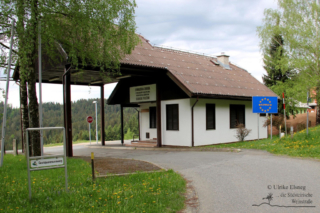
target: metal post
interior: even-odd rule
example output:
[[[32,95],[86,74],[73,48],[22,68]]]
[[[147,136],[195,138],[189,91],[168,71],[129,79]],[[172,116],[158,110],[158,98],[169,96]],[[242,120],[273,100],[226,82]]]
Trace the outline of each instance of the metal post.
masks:
[[[98,128],[97,113],[97,101],[93,101],[93,102],[95,105],[96,120],[96,142],[98,145]]]
[[[271,141],[272,139],[272,126],[273,128],[272,123],[272,113],[271,116]]]
[[[96,142],[98,145],[98,124],[97,111],[97,101],[95,105],[96,117]]]
[[[28,180],[29,196],[29,200],[31,200],[31,182],[30,173],[30,169],[29,154],[29,139],[28,132],[26,129],[26,144],[27,148],[26,146],[27,150],[27,162],[28,176]]]
[[[286,123],[286,119],[285,106],[284,93],[282,93],[283,99],[283,104],[284,114],[284,118],[285,130],[285,134],[287,137],[287,132]]]
[[[41,44],[41,24],[39,20],[38,38],[38,43],[39,41],[38,48],[38,65],[39,83],[39,124],[40,128],[43,127],[42,109],[42,61]],[[41,149],[41,156],[43,156],[43,132],[41,129],[40,133]]]
[[[100,89],[101,93],[101,104],[100,106],[101,110],[100,108],[101,118],[101,145],[104,146],[105,144],[105,120],[104,103],[104,85],[101,85]]]
[[[285,108],[284,111],[284,116],[285,130],[285,134],[287,137],[287,133],[286,122],[286,117]]]
[[[309,111],[308,113],[309,109],[308,107],[307,110],[307,118],[306,133],[308,137],[308,132],[309,118],[308,119],[309,115]],[[309,108],[309,92],[307,92],[307,105]]]
[[[90,144],[91,146],[91,131],[90,122],[89,124],[89,134]]]
[[[66,144],[66,130],[67,129],[63,128],[63,132],[64,146],[64,155],[65,171],[65,181],[66,193],[68,190],[68,181],[67,176],[68,178],[67,173],[67,161],[66,157],[67,153]]]
[[[12,20],[11,35],[10,47],[8,65],[7,74],[6,89],[5,100],[3,116],[2,131],[1,148],[1,158],[0,167],[2,167],[3,163],[4,150],[5,138],[6,121],[7,111],[7,104],[9,88],[10,69],[11,67],[11,57],[12,53],[13,41],[14,28],[15,20]]]
[[[123,127],[124,129],[123,120],[123,106],[124,105],[120,104],[120,109],[121,123],[121,144],[124,145],[124,130]]]
[[[259,121],[260,113],[257,113],[258,119],[257,118],[258,122],[258,141],[260,139],[259,136]]]
[[[68,157],[72,157],[73,155],[72,136],[72,131],[71,110],[71,77],[70,73],[67,73],[71,70],[71,66],[66,65],[65,67],[65,71],[63,76],[64,88],[64,115],[66,136],[67,146],[67,155]]]

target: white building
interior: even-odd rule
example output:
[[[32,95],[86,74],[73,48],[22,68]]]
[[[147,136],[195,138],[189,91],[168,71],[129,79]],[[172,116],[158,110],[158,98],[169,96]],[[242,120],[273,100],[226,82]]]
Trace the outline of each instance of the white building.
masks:
[[[240,123],[244,124],[246,128],[252,130],[246,140],[254,140],[260,138],[267,138],[267,128],[263,127],[266,117],[259,114],[252,113],[252,96],[278,96],[250,75],[247,71],[229,62],[229,56],[222,54],[216,58],[197,54],[156,47],[149,44],[147,40],[141,37],[142,45],[138,45],[132,53],[124,58],[121,64],[122,76],[118,78],[119,82],[108,100],[108,104],[119,104],[123,107],[135,107],[139,108],[140,141],[154,141],[159,146],[199,146],[232,142],[236,142],[236,125]],[[130,70],[130,66],[136,68]]]

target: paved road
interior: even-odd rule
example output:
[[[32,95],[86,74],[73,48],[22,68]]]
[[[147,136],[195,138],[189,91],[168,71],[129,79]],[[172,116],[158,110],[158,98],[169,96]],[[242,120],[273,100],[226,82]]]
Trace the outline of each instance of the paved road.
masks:
[[[263,151],[257,151],[245,150],[239,153],[219,152],[196,152],[152,151],[125,149],[111,149],[82,145],[74,146],[74,155],[88,155],[93,151],[95,156],[134,159],[149,161],[164,167],[173,169],[183,175],[188,179],[193,181],[193,184],[198,194],[200,203],[200,212],[206,213],[213,212],[221,213],[278,212],[320,212],[320,161],[298,159],[294,158],[275,156]],[[269,201],[265,199],[270,192],[273,198],[270,202],[271,205],[278,205],[284,207],[272,206],[265,203]],[[60,148],[46,148],[44,152],[54,153],[62,149]],[[297,204],[292,202],[297,199],[301,202],[310,202]],[[260,204],[264,202],[261,206],[253,206],[253,204]],[[287,197],[293,195],[297,197]]]

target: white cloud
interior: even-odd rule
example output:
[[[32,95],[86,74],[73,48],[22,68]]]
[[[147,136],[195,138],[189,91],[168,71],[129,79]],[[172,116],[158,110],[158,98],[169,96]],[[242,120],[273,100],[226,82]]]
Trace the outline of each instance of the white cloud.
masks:
[[[269,8],[276,8],[276,0],[226,0],[222,1],[210,0],[137,0],[138,7],[136,11],[137,32],[141,33],[153,44],[164,45],[202,53],[218,55],[223,52],[229,55],[231,61],[246,69],[256,78],[260,81],[264,73],[262,59],[259,49],[259,40],[256,33],[256,27],[262,25],[263,13],[264,9]],[[83,98],[100,98],[100,87],[73,86],[71,97],[73,101]],[[58,102],[62,103],[62,85],[43,84],[43,102]],[[16,107],[19,107],[19,88],[11,81],[10,88],[9,103]],[[105,98],[109,96],[115,84],[105,85]],[[0,81],[0,88],[5,88],[5,81]],[[1,96],[0,101],[3,100]]]

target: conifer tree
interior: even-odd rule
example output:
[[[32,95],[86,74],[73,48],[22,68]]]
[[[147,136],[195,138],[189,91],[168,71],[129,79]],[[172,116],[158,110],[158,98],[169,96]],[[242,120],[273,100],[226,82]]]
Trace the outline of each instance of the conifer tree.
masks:
[[[292,70],[286,68],[281,64],[286,62],[283,59],[284,55],[284,51],[283,47],[284,43],[283,37],[279,34],[275,34],[272,38],[270,42],[270,45],[267,50],[264,51],[264,69],[266,70],[267,74],[268,75],[263,75],[263,81],[266,86],[270,88],[271,86],[276,85],[279,81],[284,83],[287,80],[291,78],[294,74]]]
[[[280,32],[285,42],[284,48],[287,56],[288,64],[296,70],[297,76],[290,87],[285,87],[291,90],[298,97],[300,92],[300,97],[304,96],[303,100],[306,100],[306,94],[310,89],[314,89],[316,93],[317,109],[317,123],[320,124],[320,77],[320,4],[320,0],[278,0],[278,9],[266,9],[264,13],[265,14],[263,26],[258,28],[258,33],[261,39],[261,46],[264,47],[268,44],[269,38],[278,32]],[[279,25],[275,24],[280,17],[280,21]]]

